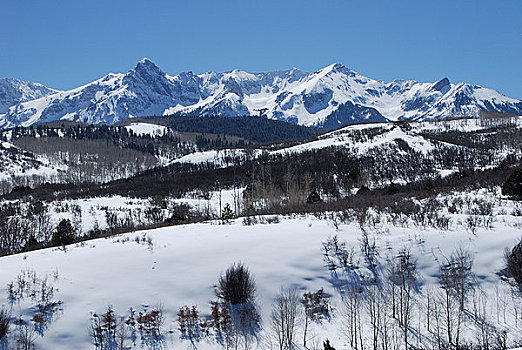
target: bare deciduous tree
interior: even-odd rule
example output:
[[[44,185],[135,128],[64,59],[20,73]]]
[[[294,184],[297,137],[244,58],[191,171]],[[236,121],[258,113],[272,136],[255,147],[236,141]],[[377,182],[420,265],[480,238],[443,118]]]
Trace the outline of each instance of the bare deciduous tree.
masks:
[[[405,348],[408,348],[408,338],[411,316],[412,318],[412,309],[414,294],[414,285],[417,279],[417,265],[415,260],[407,249],[402,249],[391,263],[390,270],[390,277],[393,283],[393,289],[392,293],[394,313],[396,316],[403,330],[403,337]]]
[[[440,275],[439,279],[441,287],[450,291],[453,297],[457,298],[460,310],[464,311],[467,299],[474,287],[475,276],[472,270],[473,264],[473,259],[470,253],[462,248],[457,248],[440,268]]]
[[[295,348],[295,343],[297,332],[297,328],[299,320],[298,309],[300,302],[300,298],[296,289],[282,289],[277,296],[271,315],[271,326],[273,334],[277,340],[278,348],[281,350],[291,350]]]
[[[351,347],[356,348],[363,348],[363,326],[361,321],[363,290],[359,284],[353,283],[355,284],[349,284],[345,293],[345,297],[344,301],[346,310],[346,333]]]

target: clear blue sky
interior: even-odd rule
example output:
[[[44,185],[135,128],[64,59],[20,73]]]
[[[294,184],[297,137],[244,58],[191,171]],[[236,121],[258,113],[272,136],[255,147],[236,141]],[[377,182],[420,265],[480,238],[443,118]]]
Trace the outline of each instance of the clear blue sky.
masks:
[[[367,76],[381,80],[410,79],[435,82],[446,75],[453,83],[463,81],[496,89],[511,97],[522,99],[522,0],[441,0],[437,1],[417,0],[412,1],[330,0],[315,1],[297,0],[235,0],[227,1],[187,0],[143,1],[127,0],[53,1],[3,0],[0,4],[0,77],[12,77],[39,82],[58,89],[69,89],[86,83],[111,72],[127,72],[140,58],[149,57],[165,71],[172,74],[188,70],[198,73],[209,71],[224,71],[236,68],[248,71],[265,71],[295,67],[309,71],[314,71],[333,62],[339,62]]]

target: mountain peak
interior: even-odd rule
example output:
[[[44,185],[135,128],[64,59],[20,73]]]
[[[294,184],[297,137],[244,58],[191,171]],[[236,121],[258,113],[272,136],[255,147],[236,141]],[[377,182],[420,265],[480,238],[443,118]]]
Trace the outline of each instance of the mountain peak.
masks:
[[[145,65],[150,64],[155,65],[153,61],[146,57],[142,58],[142,59],[138,61],[137,65],[142,64],[147,64]]]
[[[342,72],[347,74],[352,72],[351,70],[344,65],[340,63],[336,62],[333,63],[319,70],[319,73],[325,74]]]
[[[329,65],[324,68],[323,69],[323,70],[334,71],[339,70],[345,68],[346,68],[343,64],[336,62],[333,63]]]
[[[126,74],[127,78],[137,79],[143,80],[149,83],[159,76],[165,76],[165,73],[153,62],[149,58],[144,58],[138,62],[135,67]]]
[[[147,58],[142,58],[136,65],[133,69],[133,71],[138,72],[149,72],[153,71],[164,74],[161,70],[154,62]]]
[[[448,78],[446,77],[445,77],[433,85],[432,89],[435,90],[439,91],[443,93],[444,93],[448,91],[450,86],[450,82]]]

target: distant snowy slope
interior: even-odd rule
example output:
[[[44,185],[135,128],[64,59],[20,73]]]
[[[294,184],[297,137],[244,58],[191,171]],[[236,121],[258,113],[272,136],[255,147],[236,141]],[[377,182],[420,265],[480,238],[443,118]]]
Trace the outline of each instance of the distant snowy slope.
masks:
[[[397,146],[397,142],[403,142],[409,147],[411,151],[423,154],[428,153],[436,148],[434,141],[425,138],[414,131],[408,131],[390,123],[371,123],[367,124],[351,125],[326,133],[315,138],[292,146],[279,148],[275,146],[276,150],[264,149],[233,149],[211,150],[203,152],[195,152],[177,159],[172,163],[213,163],[222,166],[228,166],[233,164],[229,160],[238,157],[244,157],[247,152],[252,156],[259,156],[264,153],[273,155],[282,154],[292,154],[332,147],[341,147],[346,148],[352,151],[354,155],[365,155],[371,150],[376,150],[393,147],[397,149],[398,154],[405,151]],[[428,128],[429,123],[422,124],[418,123],[412,123],[418,131]],[[445,147],[453,147],[452,145],[446,144]],[[438,145],[443,144],[438,141]]]
[[[326,127],[332,129],[343,125],[361,122],[382,122],[404,119],[423,120],[464,114],[475,116],[480,109],[522,115],[522,102],[505,96],[497,91],[464,83],[453,84],[446,78],[434,83],[422,83],[410,80],[402,81],[384,82],[365,77],[337,62],[311,74],[295,69],[262,73],[252,73],[236,70],[230,72],[195,74],[187,71],[176,75],[166,74],[150,60],[144,59],[126,74],[111,74],[81,87],[30,101],[22,101],[6,110],[4,115],[0,115],[0,127],[26,126],[55,120],[71,120],[101,124],[114,123],[130,117],[173,114],[190,115],[249,116],[265,116],[269,118],[293,122],[303,125]]]
[[[124,127],[129,131],[133,131],[132,132],[137,135],[141,135],[160,136],[164,134],[168,129],[167,127],[160,125],[148,123],[132,123],[128,125]]]
[[[56,176],[67,169],[67,165],[53,163],[44,157],[38,156],[30,152],[25,151],[8,142],[0,141],[0,180],[11,180],[15,177],[25,177],[29,178],[33,176],[51,177]]]

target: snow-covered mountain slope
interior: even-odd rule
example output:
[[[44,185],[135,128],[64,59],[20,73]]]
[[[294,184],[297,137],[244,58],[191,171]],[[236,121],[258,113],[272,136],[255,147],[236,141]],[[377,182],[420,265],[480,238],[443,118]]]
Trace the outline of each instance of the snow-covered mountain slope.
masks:
[[[51,89],[37,83],[28,82],[10,78],[0,78],[0,114],[8,112],[9,107],[20,103],[44,97],[58,92],[57,90]]]
[[[285,157],[301,157],[305,159],[312,154],[316,157],[338,153],[364,163],[370,160],[373,165],[382,164],[372,169],[372,174],[382,174],[387,169],[401,168],[395,175],[386,177],[372,177],[365,186],[372,187],[379,187],[390,183],[403,184],[424,179],[450,175],[465,167],[469,167],[480,170],[496,167],[506,160],[508,156],[520,159],[522,155],[517,141],[511,142],[513,135],[518,135],[522,126],[522,116],[493,121],[480,118],[434,120],[422,122],[392,123],[374,123],[349,125],[300,142],[278,143],[256,148],[211,150],[191,153],[176,159],[171,163],[212,164],[221,167],[230,167],[239,162],[270,156],[274,158]],[[465,163],[455,159],[468,159]],[[505,136],[505,141],[499,141]]]
[[[195,74],[187,71],[174,76],[165,73],[150,60],[144,59],[126,74],[110,74],[82,87],[14,105],[0,117],[0,127],[24,126],[56,120],[72,120],[93,123],[114,123],[127,118],[142,116],[174,114],[191,115],[216,115],[223,116],[258,115],[302,124],[333,128],[357,122],[380,122],[403,119],[423,120],[464,114],[474,116],[481,109],[522,115],[522,102],[505,96],[497,91],[464,83],[452,84],[445,78],[435,83],[421,83],[414,81],[395,81],[388,83],[367,78],[337,63],[310,74],[296,69],[263,73],[252,73],[236,70],[230,72]]]

